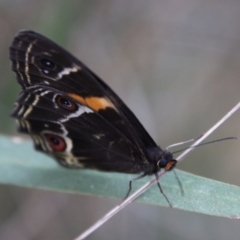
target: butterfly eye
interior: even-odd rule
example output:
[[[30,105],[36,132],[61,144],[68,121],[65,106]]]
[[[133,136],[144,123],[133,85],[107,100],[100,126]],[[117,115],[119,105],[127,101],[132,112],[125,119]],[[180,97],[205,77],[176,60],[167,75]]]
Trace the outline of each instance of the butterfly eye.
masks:
[[[71,111],[75,111],[77,109],[77,105],[75,103],[68,99],[63,97],[64,96],[58,95],[56,98],[56,102],[58,105],[59,106],[63,108]]]
[[[167,161],[165,158],[161,158],[158,162],[159,169],[160,168],[165,168],[168,162]]]
[[[45,68],[53,70],[51,69],[55,69],[56,65],[55,63],[47,59],[44,58],[40,60],[41,63]]]
[[[66,144],[65,140],[61,137],[53,134],[44,134],[45,138],[47,141],[52,150],[57,152],[61,152],[65,150],[66,148]]]

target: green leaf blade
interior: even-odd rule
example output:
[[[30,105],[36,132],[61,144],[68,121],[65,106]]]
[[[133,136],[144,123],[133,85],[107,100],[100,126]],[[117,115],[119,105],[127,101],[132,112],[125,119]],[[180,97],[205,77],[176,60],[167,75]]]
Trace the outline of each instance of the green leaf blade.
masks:
[[[129,180],[133,178],[135,175],[111,173],[82,169],[66,169],[58,165],[54,160],[43,154],[36,152],[32,146],[33,144],[29,142],[16,143],[11,139],[0,135],[0,150],[1,154],[0,161],[0,183],[24,187],[37,188],[70,193],[116,198],[123,199],[127,193]],[[182,183],[184,190],[184,196],[181,196],[179,187],[172,173],[167,173],[160,180],[162,188],[175,208],[211,215],[233,218],[238,218],[240,215],[240,188],[236,186],[219,182],[213,180],[200,177],[181,171],[176,171]],[[168,206],[165,199],[160,193],[157,187],[153,187],[143,194],[137,201],[148,204],[163,206]],[[148,177],[133,183],[135,190],[143,185],[149,179]]]

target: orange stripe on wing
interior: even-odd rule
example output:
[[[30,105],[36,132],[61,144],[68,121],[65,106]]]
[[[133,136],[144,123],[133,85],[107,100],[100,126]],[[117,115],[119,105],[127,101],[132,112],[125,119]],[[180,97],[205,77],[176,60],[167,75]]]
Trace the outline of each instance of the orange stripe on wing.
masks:
[[[85,98],[76,94],[70,93],[66,94],[81,104],[87,106],[95,111],[97,111],[105,109],[108,107],[116,109],[112,103],[109,99],[102,97],[85,97]]]

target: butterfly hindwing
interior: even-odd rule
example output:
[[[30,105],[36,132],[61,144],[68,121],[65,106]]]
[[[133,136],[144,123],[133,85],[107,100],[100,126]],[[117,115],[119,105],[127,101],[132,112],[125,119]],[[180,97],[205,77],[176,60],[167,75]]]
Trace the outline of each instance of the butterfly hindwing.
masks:
[[[12,113],[12,116],[18,119],[20,131],[31,135],[34,141],[36,149],[46,152],[56,158],[63,165],[69,167],[82,167],[95,168],[103,170],[114,171],[115,168],[120,172],[140,172],[139,165],[144,164],[144,160],[136,147],[120,132],[110,127],[108,122],[89,108],[76,102],[60,92],[50,88],[42,87],[40,88],[36,86],[25,90],[20,95],[15,108]],[[61,105],[61,101],[67,101],[74,107],[68,108]],[[61,142],[55,146],[52,142],[52,140]]]

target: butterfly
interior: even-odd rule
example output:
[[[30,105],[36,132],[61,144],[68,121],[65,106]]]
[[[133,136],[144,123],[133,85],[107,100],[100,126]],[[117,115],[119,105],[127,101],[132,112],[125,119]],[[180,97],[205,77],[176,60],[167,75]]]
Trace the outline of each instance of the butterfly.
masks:
[[[42,35],[32,31],[24,31],[19,32],[14,38],[10,46],[10,58],[12,62],[12,69],[16,74],[18,82],[22,88],[11,114],[17,120],[20,132],[29,134],[33,140],[36,149],[52,156],[61,165],[68,168],[87,168],[113,172],[130,173],[141,173],[135,180],[154,173],[157,178],[157,172],[162,169],[168,171],[174,168],[177,162],[173,157],[172,153],[159,147],[145,129],[133,113],[115,93],[111,88],[86,66],[59,45]],[[131,190],[131,180],[129,192]]]

